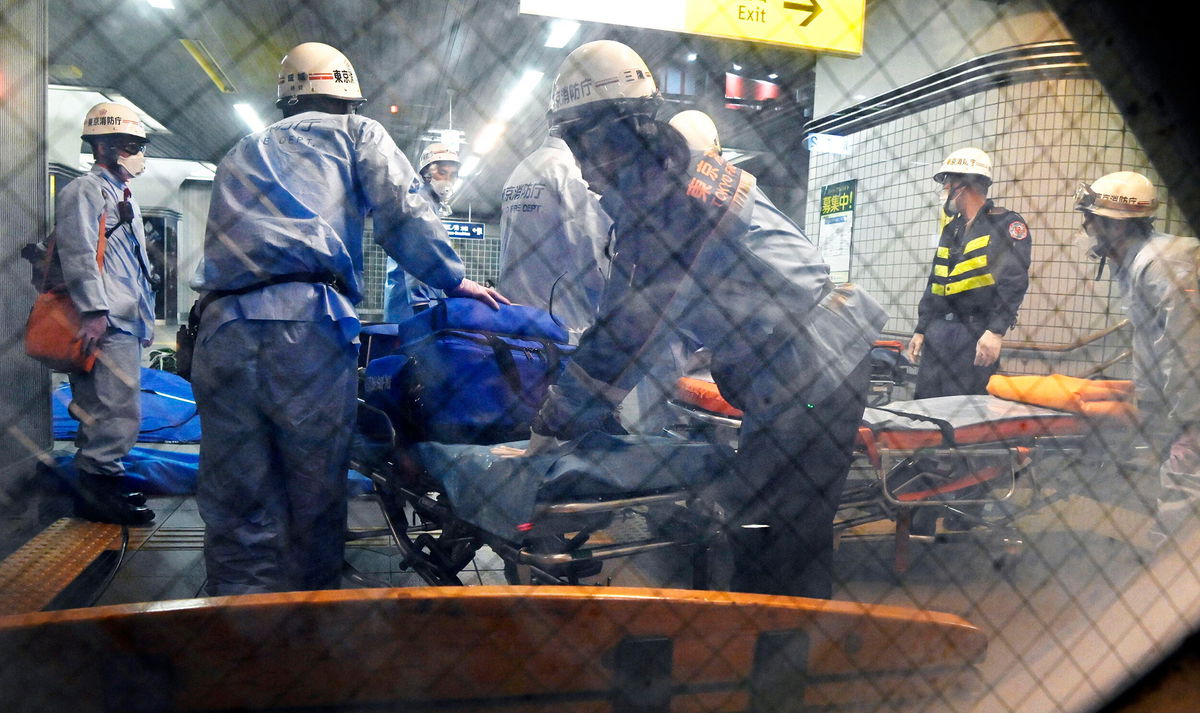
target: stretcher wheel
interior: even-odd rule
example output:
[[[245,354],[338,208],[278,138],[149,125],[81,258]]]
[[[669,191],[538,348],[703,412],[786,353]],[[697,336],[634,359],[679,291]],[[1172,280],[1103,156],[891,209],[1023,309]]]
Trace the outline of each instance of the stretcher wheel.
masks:
[[[414,570],[427,584],[434,586],[463,586],[458,574],[471,563],[482,542],[476,529],[450,516],[448,507],[427,495],[404,495],[388,489],[379,490],[380,503],[403,559],[401,567]],[[407,516],[410,510],[415,517],[415,522],[409,523]]]

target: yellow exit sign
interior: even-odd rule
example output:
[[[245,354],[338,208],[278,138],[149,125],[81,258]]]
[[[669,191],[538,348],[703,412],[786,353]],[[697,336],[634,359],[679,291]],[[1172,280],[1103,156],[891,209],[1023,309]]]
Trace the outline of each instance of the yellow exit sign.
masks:
[[[784,45],[855,56],[862,54],[865,0],[521,0],[520,12],[583,21],[622,25]]]

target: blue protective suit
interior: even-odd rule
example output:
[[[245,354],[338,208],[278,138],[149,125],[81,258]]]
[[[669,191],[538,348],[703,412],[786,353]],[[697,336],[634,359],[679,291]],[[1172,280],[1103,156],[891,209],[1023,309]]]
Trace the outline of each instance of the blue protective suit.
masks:
[[[865,291],[832,285],[828,267],[811,241],[757,189],[753,177],[714,156],[692,155],[692,170],[676,186],[644,185],[621,186],[620,196],[661,196],[635,205],[623,203],[617,194],[605,195],[606,210],[616,217],[615,256],[596,324],[583,335],[580,346],[560,381],[552,389],[534,425],[534,432],[569,438],[597,426],[652,363],[661,337],[679,337],[707,346],[713,353],[712,373],[726,399],[745,412],[735,470],[721,481],[719,496],[727,510],[735,558],[734,588],[743,591],[829,597],[831,590],[832,522],[851,459],[853,441],[865,403],[869,351],[887,316]]]
[[[77,441],[76,467],[82,472],[103,475],[119,475],[125,472],[120,460],[135,444],[140,426],[140,367],[142,347],[152,342],[154,325],[153,294],[147,271],[149,264],[140,209],[132,195],[133,221],[115,228],[106,239],[103,271],[96,265],[101,215],[105,215],[105,233],[119,224],[118,205],[127,185],[101,165],[94,165],[90,172],[71,181],[59,194],[54,233],[55,252],[69,295],[80,313],[104,311],[108,313],[108,330],[97,345],[102,355],[91,372],[70,375],[73,397],[71,411],[81,418]]]
[[[392,323],[402,322],[412,316],[416,307],[427,304],[432,300],[446,297],[444,291],[434,288],[411,275],[393,259],[389,257],[387,261],[387,269],[384,293],[384,321]],[[419,192],[437,212],[441,202],[427,182],[421,188]]]
[[[521,162],[507,180],[502,196],[501,237],[499,288],[515,303],[533,306],[550,311],[574,336],[572,342],[595,320],[609,262],[606,252],[611,221],[585,183],[575,159],[563,139],[551,136],[546,138],[541,147]]]
[[[284,282],[212,301],[203,315],[194,358],[193,385],[203,427],[197,499],[206,525],[205,555],[210,595],[334,587],[339,580],[346,515],[345,491],[348,445],[354,421],[357,318],[354,307],[362,298],[362,242],[364,217],[373,215],[375,240],[407,270],[435,287],[450,289],[460,284],[465,272],[439,220],[419,191],[420,184],[411,165],[378,122],[362,116],[308,112],[284,119],[239,141],[223,159],[216,174],[203,255],[192,285],[202,291],[233,290],[283,275],[320,275],[339,285],[300,281]]]
[[[1161,461],[1158,512],[1161,525],[1169,530],[1196,519],[1200,511],[1200,241],[1192,237],[1181,237],[1155,232],[1141,245],[1129,251],[1115,272],[1127,302],[1129,317],[1133,329],[1132,348],[1133,375],[1142,427]]]

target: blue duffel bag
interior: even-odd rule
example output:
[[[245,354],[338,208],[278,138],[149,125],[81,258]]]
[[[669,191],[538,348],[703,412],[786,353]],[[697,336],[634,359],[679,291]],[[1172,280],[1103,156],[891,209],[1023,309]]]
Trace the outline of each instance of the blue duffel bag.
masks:
[[[397,325],[375,325],[364,328],[363,350],[365,363],[364,396],[366,403],[387,413],[401,438],[408,442],[426,441],[484,444],[508,442],[528,437],[530,424],[545,397],[547,388],[557,380],[574,348],[568,345],[568,333],[545,311],[526,306],[504,305],[496,311],[473,299],[451,298],[435,301],[430,308]]]

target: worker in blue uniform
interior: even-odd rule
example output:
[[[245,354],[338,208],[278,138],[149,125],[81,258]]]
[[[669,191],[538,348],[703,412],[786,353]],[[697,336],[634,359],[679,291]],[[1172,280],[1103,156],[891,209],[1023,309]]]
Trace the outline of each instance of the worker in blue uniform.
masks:
[[[615,223],[612,272],[601,299],[599,315],[534,421],[530,449],[535,453],[599,427],[645,373],[661,344],[675,337],[706,345],[713,353],[712,373],[724,396],[745,412],[736,461],[718,484],[718,498],[726,508],[735,566],[731,587],[739,591],[829,597],[832,590],[833,519],[847,472],[867,390],[868,353],[887,316],[868,294],[849,285],[834,287],[827,266],[810,240],[757,189],[754,177],[712,153],[691,152],[680,132],[654,117],[661,100],[649,69],[633,49],[617,42],[599,41],[580,46],[566,58],[555,82],[550,118],[581,164],[582,173]]]
[[[964,148],[950,154],[933,177],[944,190],[943,212],[951,218],[942,229],[927,285],[919,303],[917,324],[906,355],[919,366],[914,397],[918,399],[963,394],[986,394],[988,381],[997,370],[1004,335],[1016,322],[1018,310],[1026,293],[1031,255],[1031,239],[1028,225],[1018,213],[996,206],[987,196],[992,180],[992,161],[980,148]]]
[[[448,201],[456,189],[460,164],[458,152],[441,143],[432,143],[422,152],[417,169],[423,183],[419,192],[441,218],[452,214]],[[428,306],[429,301],[445,297],[444,292],[425,283],[407,272],[390,256],[387,260],[387,273],[384,291],[384,322],[401,322]]]
[[[416,172],[379,123],[354,112],[363,99],[354,69],[342,52],[322,43],[303,43],[283,58],[278,77],[278,103],[285,118],[239,141],[222,160],[216,172],[202,262],[193,281],[194,288],[216,298],[202,312],[194,356],[193,385],[203,426],[197,499],[205,527],[206,592],[211,595],[328,588],[339,585],[346,520],[346,469],[356,403],[356,340],[360,325],[353,306],[362,299],[363,223],[369,213],[374,219],[374,239],[408,271],[452,296],[476,298],[494,307],[505,298],[463,277],[464,269],[437,215],[422,196]]]

